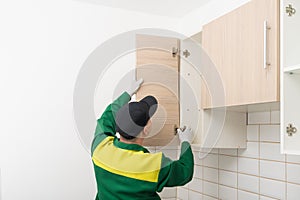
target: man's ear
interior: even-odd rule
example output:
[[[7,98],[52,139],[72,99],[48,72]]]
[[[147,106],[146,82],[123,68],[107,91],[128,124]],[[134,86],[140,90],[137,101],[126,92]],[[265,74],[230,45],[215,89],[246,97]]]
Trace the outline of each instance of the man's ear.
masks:
[[[144,136],[148,136],[150,131],[150,127],[149,126],[145,126],[143,130],[143,132]]]

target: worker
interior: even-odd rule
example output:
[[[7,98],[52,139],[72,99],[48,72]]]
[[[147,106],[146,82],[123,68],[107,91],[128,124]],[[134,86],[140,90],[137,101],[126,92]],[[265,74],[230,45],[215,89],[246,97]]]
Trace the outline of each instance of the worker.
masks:
[[[179,160],[173,161],[165,156],[162,152],[156,153],[150,153],[146,148],[142,146],[144,138],[148,135],[151,128],[151,119],[157,108],[157,100],[152,96],[147,96],[138,102],[129,102],[133,94],[138,90],[142,83],[142,80],[136,81],[134,80],[129,89],[116,99],[113,103],[108,106],[102,115],[97,121],[97,125],[94,139],[92,143],[92,157],[98,192],[96,196],[96,200],[156,200],[160,198],[157,192],[161,192],[164,187],[182,186],[191,181],[193,176],[194,164],[193,155],[191,150],[190,143],[193,137],[191,129],[177,130],[181,144],[181,154]],[[115,135],[119,132],[120,138]]]

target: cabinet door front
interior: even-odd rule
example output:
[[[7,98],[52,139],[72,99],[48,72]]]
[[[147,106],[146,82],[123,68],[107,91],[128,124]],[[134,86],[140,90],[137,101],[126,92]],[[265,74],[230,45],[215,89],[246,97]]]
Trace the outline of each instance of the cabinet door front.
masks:
[[[214,63],[222,78],[226,95],[226,106],[244,105],[248,104],[270,102],[279,100],[279,0],[252,0],[252,1],[229,13],[211,22],[203,27],[203,47]],[[202,104],[202,108],[210,108],[209,93],[204,85],[202,88],[203,93]]]
[[[179,67],[179,58],[175,50],[179,48],[179,40],[175,38],[162,37],[146,35],[136,35],[137,57],[136,75],[137,79],[142,78],[144,79],[144,83],[137,94],[137,101],[148,95],[152,95],[156,97],[159,103],[158,110],[152,118],[152,129],[149,138],[145,138],[144,145],[149,146],[163,146],[176,141],[174,136],[174,127],[179,126],[179,83],[178,79]],[[174,54],[172,54],[173,48],[174,50]]]

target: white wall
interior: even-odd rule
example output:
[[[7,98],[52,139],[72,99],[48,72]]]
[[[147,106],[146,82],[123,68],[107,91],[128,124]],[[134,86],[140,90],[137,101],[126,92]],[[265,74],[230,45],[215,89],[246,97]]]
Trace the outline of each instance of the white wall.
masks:
[[[14,200],[21,199],[40,200],[93,199],[95,194],[95,184],[93,170],[90,156],[81,144],[76,132],[73,120],[72,100],[75,80],[82,63],[93,50],[104,41],[120,33],[134,29],[149,27],[165,28],[176,30],[177,26],[177,20],[164,17],[159,17],[104,7],[79,1],[57,0],[48,1],[28,0],[0,1],[0,22],[1,26],[0,39],[0,89],[1,93],[0,116],[1,123],[0,130],[0,159],[2,200]],[[99,100],[102,105],[108,102]]]
[[[202,26],[219,17],[250,1],[251,0],[228,0],[224,1],[216,0],[211,0],[211,1],[200,8],[196,9],[182,18],[179,22],[178,26],[181,33],[187,35],[187,36],[191,36],[201,31],[202,30]]]

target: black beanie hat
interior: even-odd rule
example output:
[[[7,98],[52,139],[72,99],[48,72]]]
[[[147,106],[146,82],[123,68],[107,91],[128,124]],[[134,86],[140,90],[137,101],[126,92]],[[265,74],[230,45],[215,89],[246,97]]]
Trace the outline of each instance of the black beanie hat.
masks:
[[[116,124],[116,132],[119,132],[120,135],[127,139],[134,139],[143,129],[146,125],[149,119],[153,116],[157,109],[157,100],[152,96],[147,96],[138,102],[131,102],[127,104],[124,105],[117,113],[115,118]]]

